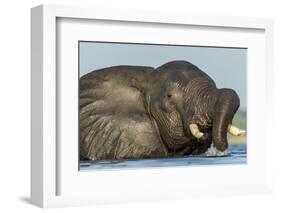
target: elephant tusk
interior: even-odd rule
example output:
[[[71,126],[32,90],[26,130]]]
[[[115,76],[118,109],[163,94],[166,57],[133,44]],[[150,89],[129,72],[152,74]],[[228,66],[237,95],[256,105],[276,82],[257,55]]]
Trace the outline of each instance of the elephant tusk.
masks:
[[[189,127],[192,134],[195,138],[199,139],[203,137],[204,135],[204,133],[200,132],[199,128],[197,124],[190,124]]]
[[[235,126],[231,124],[229,124],[228,127],[228,131],[231,135],[236,136],[242,136],[246,135],[246,131],[238,128],[238,127]]]

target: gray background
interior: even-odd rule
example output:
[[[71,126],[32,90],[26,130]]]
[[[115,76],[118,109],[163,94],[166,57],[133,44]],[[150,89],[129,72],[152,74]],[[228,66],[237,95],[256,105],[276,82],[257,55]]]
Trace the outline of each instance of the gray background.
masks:
[[[240,109],[246,111],[246,89],[247,49],[229,48],[182,46],[157,45],[139,44],[111,43],[91,42],[79,42],[79,61],[80,77],[96,69],[117,65],[136,65],[157,67],[167,62],[174,60],[185,60],[194,64],[209,75],[216,83],[218,88],[232,88],[239,94],[241,104]]]

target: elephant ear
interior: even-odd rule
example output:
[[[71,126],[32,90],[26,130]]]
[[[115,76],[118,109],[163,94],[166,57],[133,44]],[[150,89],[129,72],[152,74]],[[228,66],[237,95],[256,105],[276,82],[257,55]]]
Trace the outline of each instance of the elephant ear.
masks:
[[[118,138],[121,132],[117,129],[112,129],[111,115],[106,115],[100,111],[104,106],[105,92],[100,91],[105,87],[104,85],[105,81],[98,77],[100,75],[88,75],[80,78],[80,98],[79,105],[80,109],[79,116],[79,142],[80,154],[82,157],[94,160],[107,155],[109,157],[110,150],[108,150],[108,154],[104,151],[107,149],[103,149],[101,152],[96,151],[105,145],[109,146],[111,141],[106,139],[107,137]],[[92,141],[99,141],[99,143],[95,143]]]
[[[79,125],[80,131],[79,138],[80,156],[93,160],[114,160],[138,158],[144,158],[150,156],[157,156],[158,153],[163,154],[159,150],[163,149],[149,115],[145,109],[144,101],[141,92],[135,86],[131,86],[120,84],[119,79],[112,74],[108,75],[102,72],[94,72],[80,79],[80,102]]]

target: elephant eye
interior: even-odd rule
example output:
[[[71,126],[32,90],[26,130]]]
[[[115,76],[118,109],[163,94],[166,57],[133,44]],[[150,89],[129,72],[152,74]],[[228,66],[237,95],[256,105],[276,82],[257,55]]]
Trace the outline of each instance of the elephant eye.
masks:
[[[170,98],[173,96],[171,94],[167,94],[167,97]]]

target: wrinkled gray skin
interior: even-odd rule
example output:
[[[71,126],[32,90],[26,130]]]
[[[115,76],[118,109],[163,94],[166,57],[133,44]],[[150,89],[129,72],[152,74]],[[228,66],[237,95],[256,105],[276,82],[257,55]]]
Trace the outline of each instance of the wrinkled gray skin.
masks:
[[[174,156],[194,155],[204,153],[212,143],[218,150],[223,151],[227,149],[227,127],[231,122],[239,106],[239,98],[235,91],[228,89],[217,89],[215,83],[209,76],[194,65],[185,61],[172,61],[157,68],[136,66],[116,66],[94,71],[80,78],[80,155],[83,159],[98,160],[106,159],[113,160],[155,158]],[[188,127],[192,123],[196,123],[204,134],[203,139],[196,139],[191,133]]]

